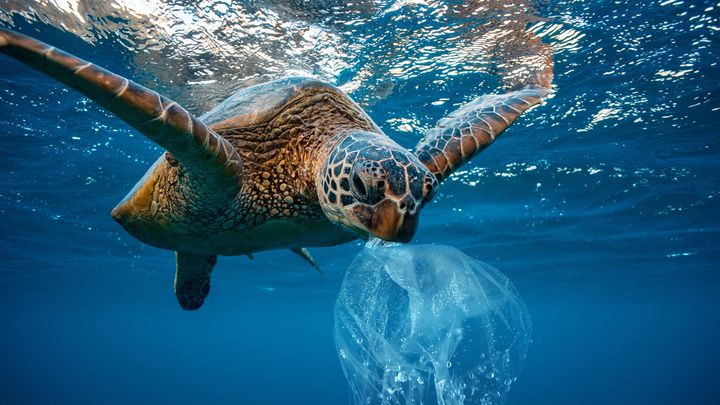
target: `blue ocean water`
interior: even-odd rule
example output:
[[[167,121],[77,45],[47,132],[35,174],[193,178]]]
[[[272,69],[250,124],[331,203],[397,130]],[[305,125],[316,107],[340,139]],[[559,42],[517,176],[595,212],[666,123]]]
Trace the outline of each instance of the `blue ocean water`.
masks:
[[[439,119],[464,102],[499,89],[502,59],[513,48],[504,33],[512,27],[531,30],[554,48],[556,92],[545,104],[522,116],[495,144],[444,183],[436,198],[424,209],[415,242],[451,245],[499,269],[513,281],[533,320],[533,334],[526,361],[509,395],[508,404],[720,404],[720,347],[720,205],[720,66],[720,4],[708,1],[520,1],[459,3],[434,1],[361,2],[192,2],[128,1],[0,2],[0,24],[54,45],[163,92],[199,114],[246,84],[289,74],[311,74],[343,86],[390,136],[409,148]],[[6,57],[0,55],[0,233],[0,403],[348,403],[350,396],[333,343],[333,307],[344,271],[362,244],[311,249],[325,272],[320,275],[289,251],[266,252],[247,257],[222,257],[213,275],[212,293],[200,312],[182,312],[173,294],[174,253],[141,245],[114,222],[108,214],[162,151],[131,128],[84,97]]]

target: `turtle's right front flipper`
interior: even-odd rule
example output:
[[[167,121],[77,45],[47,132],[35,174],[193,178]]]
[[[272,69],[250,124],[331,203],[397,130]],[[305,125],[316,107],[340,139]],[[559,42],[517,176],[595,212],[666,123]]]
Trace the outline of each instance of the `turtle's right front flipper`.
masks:
[[[0,28],[0,51],[42,72],[84,94],[125,121],[172,154],[183,166],[196,173],[217,193],[233,195],[238,192],[242,178],[241,158],[232,145],[176,103],[132,81],[29,37]]]
[[[484,150],[514,122],[523,113],[541,102],[550,93],[553,76],[553,58],[550,46],[540,46],[538,58],[542,59],[535,72],[531,72],[526,79],[514,84],[507,93],[496,95],[484,95],[466,104],[438,121],[437,126],[426,133],[424,138],[416,145],[415,152],[420,161],[435,175],[438,181],[442,181],[448,177],[462,165]]]

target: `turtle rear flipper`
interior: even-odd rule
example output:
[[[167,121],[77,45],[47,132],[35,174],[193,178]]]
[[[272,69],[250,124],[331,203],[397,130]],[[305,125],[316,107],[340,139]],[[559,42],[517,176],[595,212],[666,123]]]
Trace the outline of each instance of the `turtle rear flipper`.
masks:
[[[210,287],[210,275],[217,261],[217,255],[199,255],[182,252],[176,252],[176,263],[177,263],[174,286],[176,297],[181,307],[186,310],[198,310],[203,304],[205,299],[209,293]]]
[[[233,146],[178,104],[132,81],[29,37],[0,28],[0,51],[35,69],[40,71],[80,92],[110,111],[168,151],[184,166],[201,177],[206,184],[214,186],[215,192],[235,194],[239,191],[242,177],[241,158]]]

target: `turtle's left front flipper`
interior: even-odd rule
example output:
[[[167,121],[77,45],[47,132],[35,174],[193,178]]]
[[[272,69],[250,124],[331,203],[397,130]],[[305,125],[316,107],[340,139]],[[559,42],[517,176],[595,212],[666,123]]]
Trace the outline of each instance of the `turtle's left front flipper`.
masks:
[[[552,55],[548,52],[544,65],[522,88],[498,95],[484,95],[465,105],[438,121],[437,126],[428,132],[416,146],[415,153],[421,162],[441,181],[445,179],[467,161],[485,149],[525,111],[541,102],[544,97],[549,94],[553,75]]]
[[[181,307],[186,310],[195,310],[201,307],[210,290],[210,275],[217,261],[217,255],[200,255],[182,252],[176,252],[176,260],[177,264],[174,285],[176,297]]]
[[[29,37],[0,28],[0,52],[12,57],[42,72],[80,92],[110,111],[171,153],[183,166],[203,180],[202,185],[211,187],[215,196],[219,197],[237,194],[241,185],[242,175],[241,158],[232,145],[179,105],[153,91],[125,78]]]

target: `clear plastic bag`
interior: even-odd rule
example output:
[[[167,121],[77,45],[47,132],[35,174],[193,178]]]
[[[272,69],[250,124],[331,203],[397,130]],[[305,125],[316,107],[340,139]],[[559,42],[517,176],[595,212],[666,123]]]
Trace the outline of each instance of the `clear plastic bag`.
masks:
[[[366,247],[355,259],[347,270],[335,307],[335,339],[337,351],[356,404],[499,404],[503,403],[524,359],[530,339],[531,325],[526,308],[508,278],[492,267],[468,256],[449,246],[427,245],[403,245],[387,247]]]

